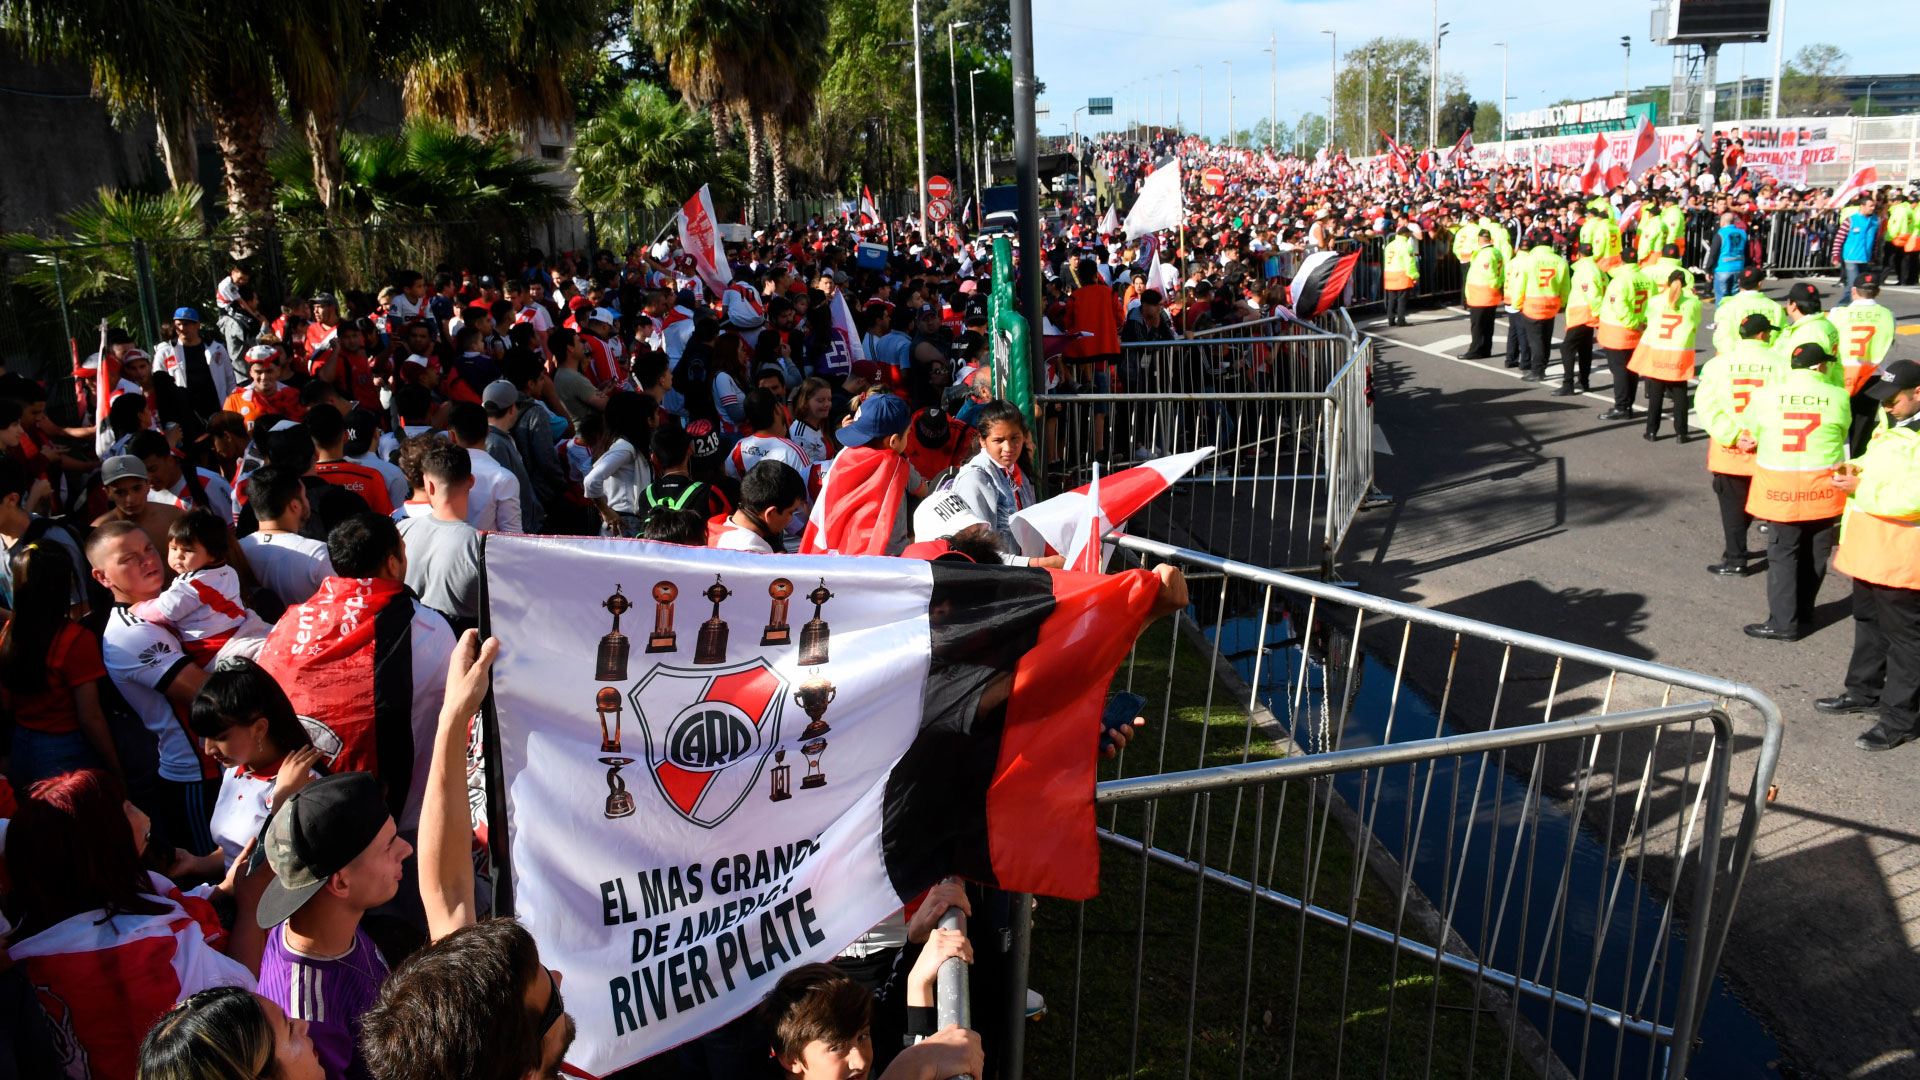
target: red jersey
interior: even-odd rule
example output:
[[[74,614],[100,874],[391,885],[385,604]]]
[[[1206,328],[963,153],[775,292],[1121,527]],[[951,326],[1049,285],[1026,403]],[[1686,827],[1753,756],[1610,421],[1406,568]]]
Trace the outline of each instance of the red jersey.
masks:
[[[382,412],[378,390],[373,381],[373,360],[364,353],[341,355],[342,364],[331,380],[336,389],[359,406],[377,414]],[[313,354],[309,362],[309,375],[316,377],[331,361],[338,350],[330,347]]]
[[[296,421],[302,420],[305,412],[298,391],[289,386],[278,386],[271,392],[263,393],[253,386],[238,388],[228,396],[223,405],[223,410],[240,414],[250,428],[259,416],[270,413],[281,415]]]
[[[393,510],[384,476],[373,468],[345,460],[316,463],[315,472],[329,483],[360,495],[374,512],[383,515],[390,515]]]

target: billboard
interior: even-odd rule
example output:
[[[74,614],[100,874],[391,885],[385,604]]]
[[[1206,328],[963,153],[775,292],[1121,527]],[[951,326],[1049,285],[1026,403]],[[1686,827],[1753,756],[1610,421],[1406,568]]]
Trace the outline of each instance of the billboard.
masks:
[[[1664,34],[1657,32],[1661,28],[1656,24],[1655,43],[1667,45],[1756,42],[1767,41],[1770,23],[1771,0],[1666,0]]]

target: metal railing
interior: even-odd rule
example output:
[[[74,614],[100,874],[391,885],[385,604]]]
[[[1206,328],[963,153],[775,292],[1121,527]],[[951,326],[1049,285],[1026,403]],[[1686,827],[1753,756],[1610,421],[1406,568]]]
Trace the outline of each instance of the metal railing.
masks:
[[[1373,480],[1373,423],[1370,399],[1371,341],[1359,337],[1345,311],[1336,309],[1310,325],[1281,317],[1240,324],[1175,341],[1125,344],[1116,380],[1120,392],[1056,392],[1036,397],[1044,419],[1045,491],[1052,492],[1087,484],[1096,460],[1107,474],[1143,459],[1214,446],[1214,455],[1176,485],[1172,499],[1156,501],[1129,521],[1128,530],[1233,557],[1325,575]]]
[[[1135,740],[1097,794],[1106,858],[1100,897],[1080,905],[1041,905],[1027,978],[1067,1023],[1036,1025],[1024,1040],[1027,1075],[1422,1075],[1658,1076],[1746,1075],[1765,1067],[1771,1038],[1713,984],[1781,745],[1782,718],[1771,700],[1742,684],[1374,597],[1139,537],[1122,537],[1122,553],[1147,565],[1169,560],[1187,571],[1194,601],[1179,630],[1144,637],[1114,686],[1147,699],[1148,735]],[[1728,784],[1735,751],[1755,754],[1743,809],[1732,811]]]

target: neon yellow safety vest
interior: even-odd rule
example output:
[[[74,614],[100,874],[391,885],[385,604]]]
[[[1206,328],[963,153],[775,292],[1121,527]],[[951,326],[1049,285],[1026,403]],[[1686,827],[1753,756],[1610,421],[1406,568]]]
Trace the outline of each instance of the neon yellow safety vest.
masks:
[[[1740,434],[1748,429],[1744,418],[1755,394],[1783,376],[1788,366],[1762,340],[1742,339],[1728,352],[1718,353],[1702,369],[1693,401],[1700,421],[1711,437],[1707,465],[1711,472],[1729,475],[1752,475],[1754,454],[1735,447]]]
[[[1749,315],[1757,312],[1767,315],[1776,333],[1786,325],[1786,317],[1780,304],[1756,289],[1747,291],[1743,289],[1728,297],[1715,308],[1713,315],[1716,325],[1712,339],[1716,353],[1732,351],[1739,342],[1739,325]]]
[[[1790,359],[1793,350],[1802,342],[1815,342],[1821,344],[1829,353],[1837,358],[1840,354],[1839,330],[1830,320],[1824,311],[1807,317],[1785,329],[1773,339],[1772,347],[1785,359]],[[1835,386],[1843,386],[1846,372],[1837,364],[1829,364],[1825,378]]]
[[[1747,506],[1747,512],[1766,521],[1789,522],[1840,517],[1847,497],[1830,483],[1834,467],[1846,461],[1851,412],[1847,394],[1816,369],[1791,369],[1756,395],[1743,418],[1756,443],[1753,479]]]
[[[1844,384],[1850,394],[1858,393],[1887,354],[1895,334],[1895,319],[1887,308],[1876,302],[1856,302],[1837,308],[1828,317],[1834,325],[1839,344],[1836,356],[1844,365]]]

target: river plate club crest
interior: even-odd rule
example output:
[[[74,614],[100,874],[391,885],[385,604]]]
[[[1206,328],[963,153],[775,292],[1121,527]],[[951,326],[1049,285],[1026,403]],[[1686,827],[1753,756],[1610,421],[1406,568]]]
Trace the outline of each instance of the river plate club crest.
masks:
[[[628,693],[644,737],[647,768],[663,798],[687,821],[711,829],[725,820],[755,788],[767,758],[778,743],[782,709],[791,695],[788,684],[767,661],[758,658],[725,667],[678,668],[656,665]]]

